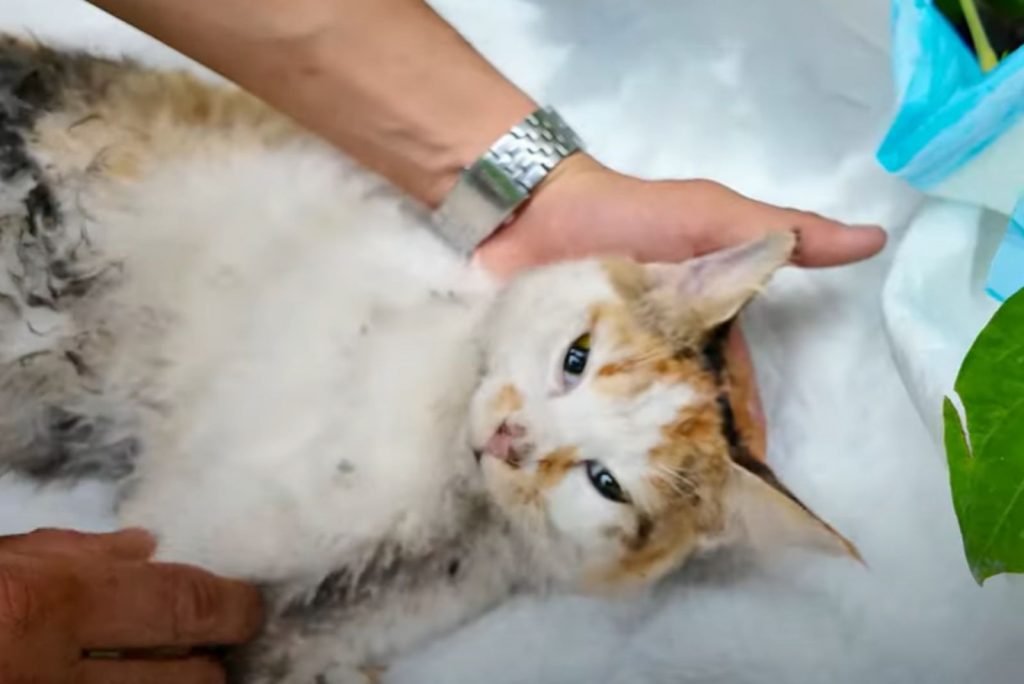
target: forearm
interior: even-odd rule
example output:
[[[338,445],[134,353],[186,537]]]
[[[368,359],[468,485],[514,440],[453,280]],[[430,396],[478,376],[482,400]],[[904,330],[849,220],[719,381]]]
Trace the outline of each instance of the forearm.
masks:
[[[436,206],[456,181],[461,168],[469,164],[499,136],[537,106],[493,68],[421,0],[90,0],[93,4],[152,35],[252,92],[382,175],[430,207]]]

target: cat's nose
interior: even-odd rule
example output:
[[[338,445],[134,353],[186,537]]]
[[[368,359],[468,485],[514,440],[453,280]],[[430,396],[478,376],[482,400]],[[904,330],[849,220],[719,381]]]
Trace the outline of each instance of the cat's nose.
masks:
[[[523,455],[523,440],[527,432],[523,426],[503,421],[484,445],[483,452],[488,455],[499,459],[514,467],[518,467],[521,463]]]

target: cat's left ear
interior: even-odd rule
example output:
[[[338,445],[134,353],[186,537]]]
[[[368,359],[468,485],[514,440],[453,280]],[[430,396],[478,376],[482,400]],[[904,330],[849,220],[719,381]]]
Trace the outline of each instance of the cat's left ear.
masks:
[[[651,287],[650,293],[657,301],[673,303],[672,309],[683,312],[690,321],[702,330],[709,330],[733,318],[748,301],[761,290],[775,271],[788,262],[797,244],[796,234],[790,231],[769,233],[761,239],[685,261],[678,264],[651,264],[646,267]]]
[[[736,464],[731,464],[724,502],[727,515],[727,534],[731,537],[741,536],[746,544],[756,548],[767,549],[782,547],[798,547],[837,556],[849,557],[863,563],[860,553],[854,545],[796,499],[759,476]]]

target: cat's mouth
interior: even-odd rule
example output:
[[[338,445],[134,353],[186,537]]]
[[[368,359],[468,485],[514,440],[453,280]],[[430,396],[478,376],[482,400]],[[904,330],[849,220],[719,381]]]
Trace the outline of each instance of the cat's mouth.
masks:
[[[526,431],[523,426],[503,421],[498,428],[482,447],[474,450],[474,455],[479,463],[485,456],[497,459],[513,468],[520,468],[531,448],[529,444],[525,441]]]

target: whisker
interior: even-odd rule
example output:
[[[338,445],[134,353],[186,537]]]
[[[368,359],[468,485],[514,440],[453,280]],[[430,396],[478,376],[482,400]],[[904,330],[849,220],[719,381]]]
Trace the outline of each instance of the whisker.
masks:
[[[659,463],[654,463],[655,474],[660,478],[658,479],[666,484],[676,493],[683,496],[689,496],[694,494],[697,488],[696,483],[689,474],[684,471],[678,470]]]

